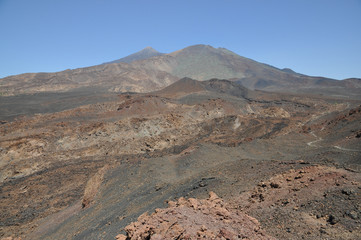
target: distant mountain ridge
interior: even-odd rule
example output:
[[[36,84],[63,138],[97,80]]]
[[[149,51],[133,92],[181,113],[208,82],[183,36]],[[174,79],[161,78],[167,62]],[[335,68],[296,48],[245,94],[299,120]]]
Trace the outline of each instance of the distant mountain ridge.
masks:
[[[352,98],[361,98],[360,89],[361,85],[358,79],[337,80],[320,77],[313,77],[297,73],[290,69],[281,69],[240,56],[233,52],[224,48],[215,48],[211,46],[198,44],[167,54],[159,53],[150,46],[136,53],[112,62],[95,66],[53,73],[31,73],[7,77],[0,80],[0,94],[5,95],[28,94],[39,92],[46,92],[67,91],[77,88],[98,86],[106,90],[114,92],[147,92],[159,90],[185,77],[203,81],[215,78],[231,80],[252,90],[258,89],[266,91],[313,94],[323,94],[333,96]]]
[[[164,55],[164,53],[161,53],[151,47],[146,47],[140,51],[117,60],[112,61],[104,63],[104,64],[121,63],[121,62],[126,63],[130,63],[134,61],[139,60],[147,59],[151,57]]]

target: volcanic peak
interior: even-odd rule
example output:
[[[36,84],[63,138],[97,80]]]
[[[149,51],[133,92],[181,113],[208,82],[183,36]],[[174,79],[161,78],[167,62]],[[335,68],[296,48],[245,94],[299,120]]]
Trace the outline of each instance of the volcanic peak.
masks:
[[[132,54],[114,61],[104,63],[104,64],[119,63],[121,62],[130,63],[134,61],[146,59],[156,56],[164,55],[164,54],[159,52],[153,48],[149,46],[143,49],[138,52]]]

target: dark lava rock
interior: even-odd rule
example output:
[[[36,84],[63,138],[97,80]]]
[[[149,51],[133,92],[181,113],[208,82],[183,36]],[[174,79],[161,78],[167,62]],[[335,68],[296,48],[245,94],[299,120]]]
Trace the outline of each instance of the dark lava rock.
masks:
[[[162,186],[158,185],[156,185],[155,188],[156,191],[158,191],[162,189]]]
[[[199,185],[199,187],[203,187],[207,186],[207,184],[203,182],[200,182]]]
[[[272,183],[274,182],[270,183],[270,186],[273,188],[280,188],[280,185],[277,183]]]
[[[322,234],[326,234],[327,233],[325,228],[323,227],[320,228],[320,233]]]
[[[327,218],[327,223],[328,221],[331,225],[335,225],[338,221],[339,223],[339,219],[335,216],[333,215],[329,215],[328,220]]]
[[[356,220],[358,217],[358,216],[357,212],[353,211],[347,211],[346,214],[348,216],[352,219]]]
[[[342,189],[342,193],[346,195],[350,195],[354,194],[354,190],[350,189]]]

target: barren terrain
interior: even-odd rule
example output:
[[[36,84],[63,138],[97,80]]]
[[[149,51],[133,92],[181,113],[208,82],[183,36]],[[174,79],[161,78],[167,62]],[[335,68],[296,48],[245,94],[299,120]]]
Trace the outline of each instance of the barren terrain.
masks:
[[[3,122],[0,126],[0,220],[0,237],[20,237],[24,239],[107,239],[124,238],[161,239],[161,236],[193,239],[198,233],[210,238],[293,239],[357,239],[361,237],[360,227],[361,211],[360,200],[361,112],[360,101],[333,97],[287,94],[278,94],[249,90],[231,81],[213,79],[201,82],[185,78],[160,91],[146,94],[136,94],[126,93],[97,98],[103,100],[96,103],[86,101],[82,104],[67,107],[62,111],[27,116]],[[137,220],[149,228],[140,228]],[[144,213],[152,214],[156,210],[152,217],[145,217]]]

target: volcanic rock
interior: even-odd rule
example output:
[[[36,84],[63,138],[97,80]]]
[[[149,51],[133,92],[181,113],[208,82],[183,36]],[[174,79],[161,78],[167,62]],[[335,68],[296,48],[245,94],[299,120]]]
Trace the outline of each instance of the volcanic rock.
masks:
[[[210,192],[208,199],[200,200],[192,198],[187,199],[181,198],[176,202],[170,202],[168,208],[164,209],[157,209],[152,215],[144,214],[139,217],[137,222],[133,222],[125,228],[127,235],[117,235],[117,240],[128,239],[198,239],[200,238],[213,239],[275,239],[266,234],[260,227],[259,223],[256,219],[238,211],[227,207],[223,200],[218,197],[215,193]]]

